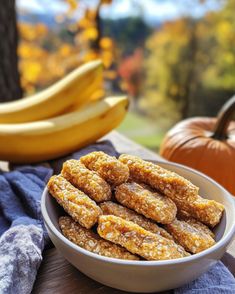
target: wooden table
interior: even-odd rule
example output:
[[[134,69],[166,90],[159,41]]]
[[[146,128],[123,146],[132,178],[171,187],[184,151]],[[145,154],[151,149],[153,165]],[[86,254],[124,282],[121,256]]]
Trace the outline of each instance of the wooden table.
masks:
[[[98,283],[84,275],[66,261],[55,247],[44,251],[43,257],[43,261],[39,270],[32,293],[37,294],[74,294],[90,294],[88,293],[96,294],[100,293],[104,294],[127,293],[125,292],[110,288]],[[143,158],[164,161],[161,157],[155,153],[137,144],[116,132],[112,132],[103,138],[109,139],[120,153],[127,153],[139,156]],[[235,242],[233,242],[224,256],[222,260],[235,276]],[[170,293],[169,291],[164,293]]]

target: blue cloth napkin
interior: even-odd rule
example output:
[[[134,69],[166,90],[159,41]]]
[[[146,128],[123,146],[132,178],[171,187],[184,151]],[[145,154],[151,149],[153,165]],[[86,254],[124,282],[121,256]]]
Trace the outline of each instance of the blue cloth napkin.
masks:
[[[204,274],[199,277],[199,278],[188,284],[180,288],[174,290],[174,294],[231,294],[229,293],[234,294],[235,292],[235,280],[232,274],[231,273],[221,261],[219,261],[209,270]]]
[[[0,292],[5,294],[18,293],[22,294],[31,292],[36,275],[42,259],[42,252],[49,239],[43,223],[40,208],[41,195],[47,181],[52,174],[52,169],[47,168],[40,166],[37,167],[25,166],[11,172],[0,174],[0,264]]]
[[[42,252],[49,239],[43,223],[40,208],[40,201],[42,192],[50,176],[54,173],[59,173],[63,162],[69,158],[74,158],[78,159],[83,155],[92,151],[101,150],[111,155],[117,156],[118,154],[110,142],[105,141],[89,146],[77,152],[58,160],[49,161],[51,168],[41,166],[15,166],[13,171],[4,173],[0,171],[0,294],[27,294],[31,292],[36,276],[39,267],[42,260]],[[202,276],[190,284],[175,290],[175,294],[202,294],[235,293],[235,279],[222,262],[219,262]]]

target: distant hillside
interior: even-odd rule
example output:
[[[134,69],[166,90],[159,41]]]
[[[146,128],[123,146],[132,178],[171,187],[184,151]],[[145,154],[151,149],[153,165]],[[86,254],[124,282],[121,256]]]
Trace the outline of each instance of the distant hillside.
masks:
[[[103,35],[111,37],[123,49],[123,54],[128,55],[132,53],[137,47],[141,47],[144,45],[146,38],[150,35],[153,30],[153,28],[149,26],[144,22],[142,18],[138,17],[130,17],[126,18],[121,18],[116,20],[110,19],[103,19],[102,24],[102,33]]]
[[[102,19],[101,24],[102,35],[107,36],[112,38],[120,49],[123,56],[132,54],[134,50],[138,47],[144,47],[145,41],[155,28],[146,24],[142,18],[138,17],[126,17],[128,18],[112,19]],[[32,24],[43,23],[60,38],[69,43],[73,43],[73,37],[67,29],[68,24],[76,22],[72,19],[69,19],[62,23],[57,23],[53,14],[31,13],[21,12],[18,13],[18,19],[20,22],[24,22]],[[160,27],[162,23],[157,23],[156,26]]]
[[[52,29],[59,29],[64,27],[69,24],[74,22],[74,20],[72,19],[68,19],[63,23],[60,24],[56,22],[55,17],[55,15],[47,13],[48,14],[36,13],[23,13],[19,11],[17,16],[19,21],[22,22],[30,23],[31,24],[42,23],[46,25],[48,27]]]
[[[28,14],[29,13],[23,13],[19,11],[18,14],[18,20],[22,22],[34,23],[38,23],[40,22],[45,24],[50,27],[52,27],[58,25],[55,20],[53,15],[49,14],[32,13]]]
[[[43,23],[49,27],[53,27],[58,26],[58,24],[55,20],[55,15],[50,13],[31,13],[24,11],[18,11],[18,20],[24,22],[32,23],[36,23],[40,22]],[[142,18],[138,17],[128,17],[126,18],[120,18],[115,20],[113,19],[103,19],[103,22],[112,26],[114,28],[110,29],[114,31],[116,30],[121,28],[118,26],[126,25],[131,22],[132,22],[133,25],[138,24],[144,25],[144,27],[150,27],[146,24]],[[161,26],[161,22],[154,20],[155,21],[151,21],[150,26],[156,28],[157,27]],[[66,23],[70,23],[75,21],[72,19],[68,19],[70,20],[66,20]]]

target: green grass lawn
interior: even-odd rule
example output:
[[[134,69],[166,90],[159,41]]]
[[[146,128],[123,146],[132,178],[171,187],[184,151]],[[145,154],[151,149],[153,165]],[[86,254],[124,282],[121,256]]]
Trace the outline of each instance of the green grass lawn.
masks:
[[[160,144],[163,138],[164,134],[159,128],[155,122],[137,113],[132,112],[128,112],[128,113],[125,119],[122,123],[118,128],[117,130],[121,133],[140,144],[155,151],[158,151],[159,149]]]

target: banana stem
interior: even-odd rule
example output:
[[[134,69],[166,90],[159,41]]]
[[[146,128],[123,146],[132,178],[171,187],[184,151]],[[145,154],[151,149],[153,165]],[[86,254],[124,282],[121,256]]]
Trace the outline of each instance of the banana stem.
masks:
[[[212,138],[219,140],[224,140],[228,138],[227,131],[227,130],[233,114],[234,114],[235,110],[235,95],[234,95],[225,103],[219,112],[217,116],[217,119]]]

